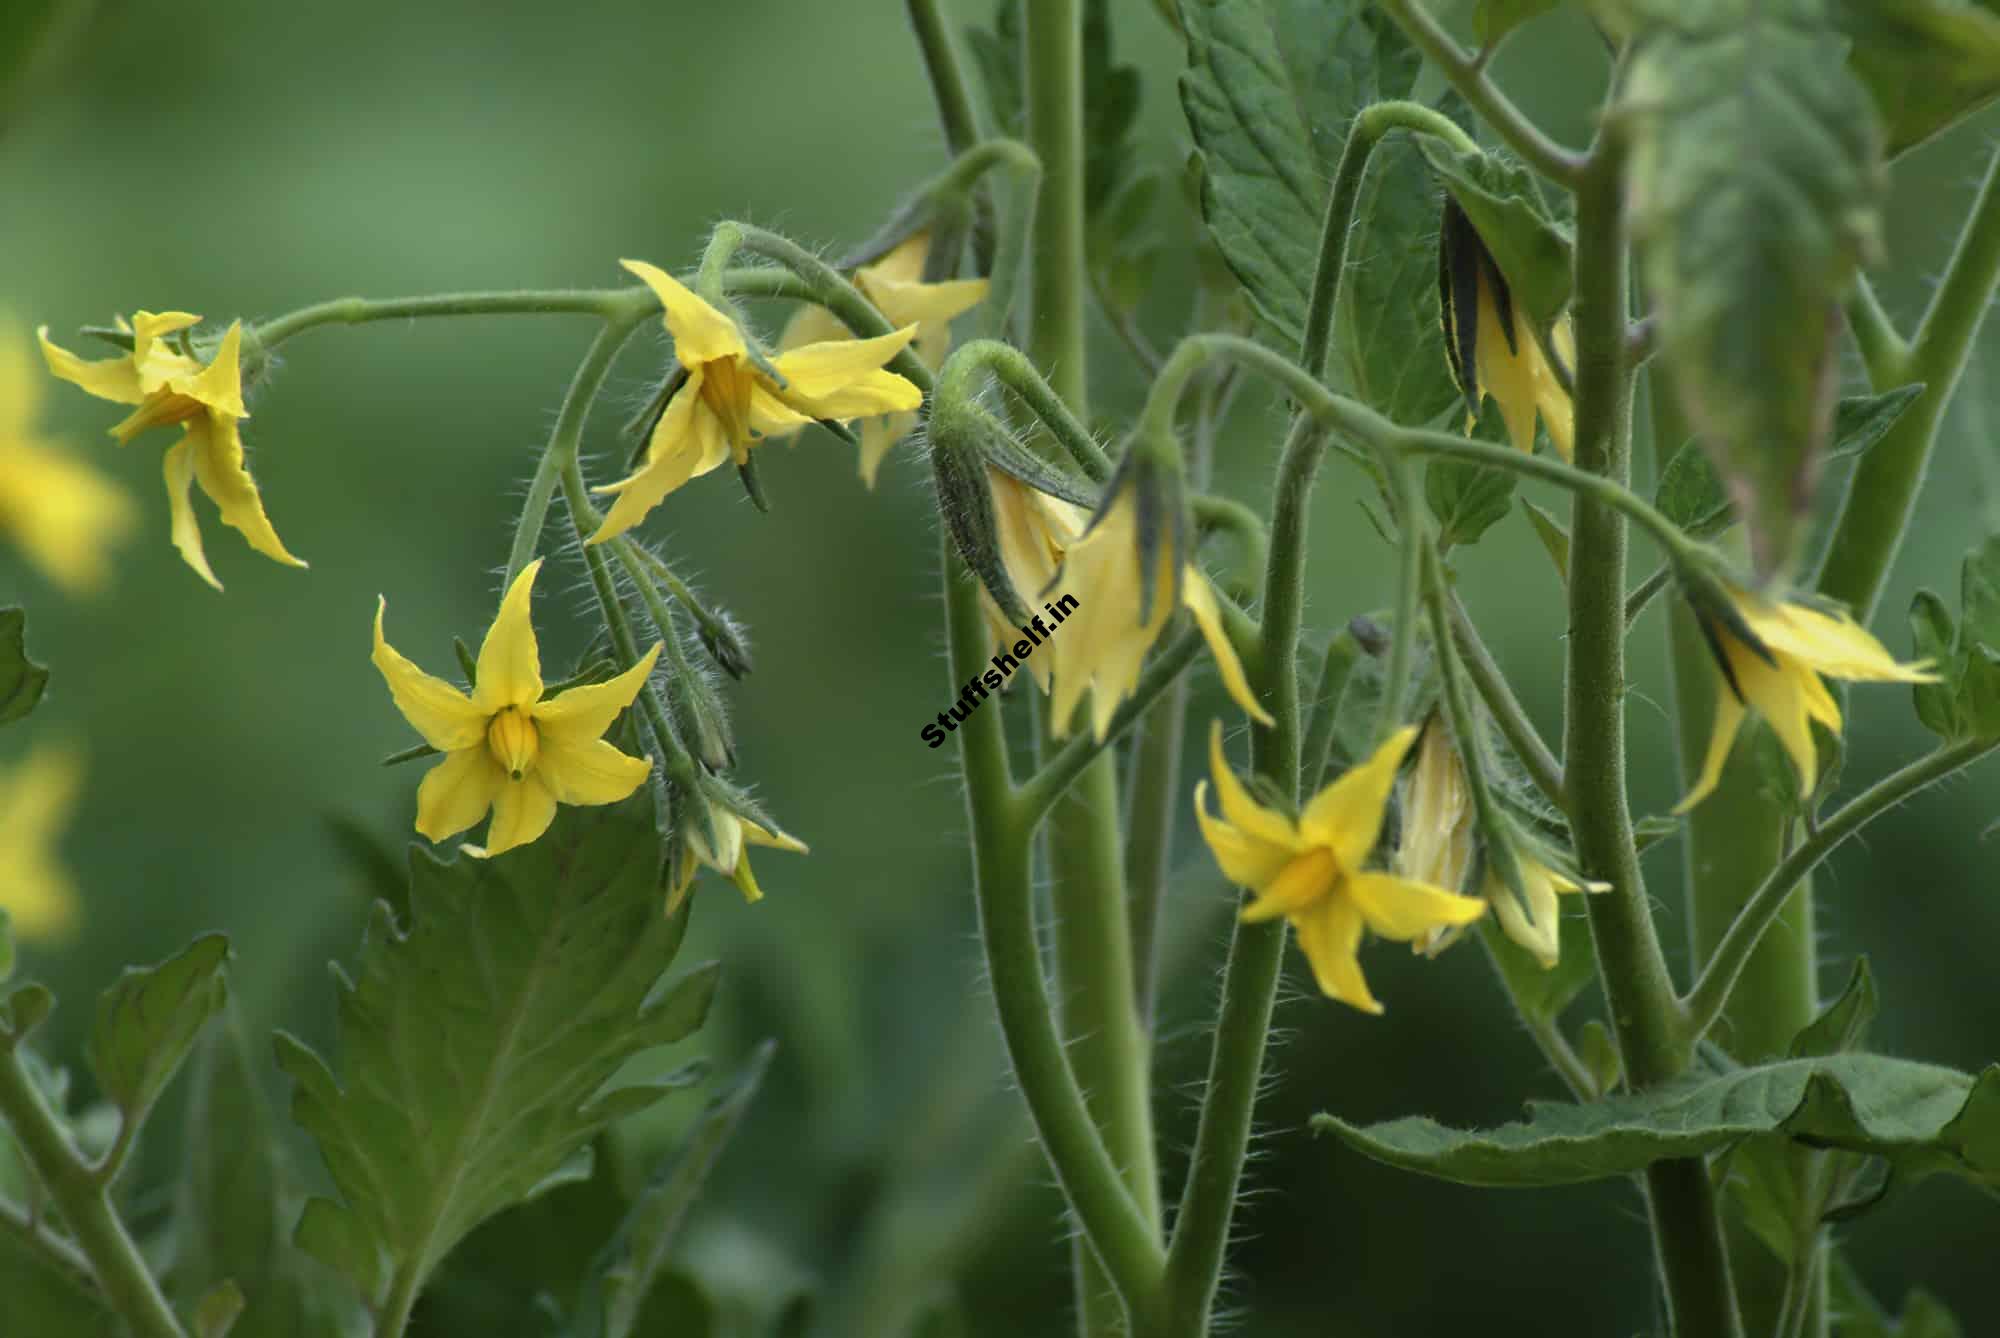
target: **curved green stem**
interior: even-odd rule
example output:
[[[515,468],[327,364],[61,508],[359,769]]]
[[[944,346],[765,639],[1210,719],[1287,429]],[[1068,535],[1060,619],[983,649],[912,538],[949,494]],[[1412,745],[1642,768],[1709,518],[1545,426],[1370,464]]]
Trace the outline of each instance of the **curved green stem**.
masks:
[[[978,123],[960,62],[952,45],[949,30],[940,13],[936,0],[907,0],[907,12],[922,55],[926,72],[936,103],[948,150],[955,155],[965,153],[979,138]]]
[[[1268,537],[1261,518],[1247,506],[1230,498],[1214,494],[1196,493],[1189,497],[1190,508],[1197,526],[1202,532],[1225,531],[1234,535],[1242,545],[1247,565],[1260,572],[1268,564]]]
[[[1974,763],[2000,746],[2000,738],[1963,741],[1943,747],[1883,778],[1819,824],[1773,870],[1746,903],[1723,936],[1685,1001],[1691,1040],[1703,1036],[1721,1014],[1744,967],[1785,904],[1793,889],[1842,843],[1869,822],[1925,788]]]
[[[1544,797],[1560,811],[1567,807],[1561,764],[1542,738],[1513,691],[1455,592],[1449,598],[1453,642],[1468,674],[1514,754]]]
[[[1903,362],[1909,354],[1909,347],[1882,305],[1879,297],[1865,273],[1858,273],[1845,308],[1849,324],[1872,385],[1879,388],[1900,384],[1897,379]]]
[[[1109,479],[1115,467],[1080,417],[1067,405],[1050,382],[1044,379],[1031,360],[1014,347],[997,340],[984,339],[971,341],[956,350],[939,376],[940,383],[950,379],[952,396],[963,398],[973,394],[976,373],[984,371],[1019,397],[1031,414],[1060,445],[1090,482],[1100,485]]]
[[[658,301],[644,288],[500,291],[433,295],[388,299],[341,298],[314,304],[245,328],[245,343],[263,355],[295,335],[329,324],[355,324],[412,318],[518,314],[587,314],[610,321],[634,312],[639,315],[658,310]]]
[[[1043,758],[1037,771],[1014,791],[1024,824],[1034,828],[1057,799],[1093,760],[1117,743],[1121,737],[1173,683],[1202,650],[1204,643],[1198,631],[1191,629],[1165,648],[1152,655],[1131,696],[1125,700],[1114,714],[1102,740],[1095,739],[1088,730],[1071,736],[1062,746]]]
[[[0,1118],[12,1133],[20,1151],[66,1223],[108,1304],[139,1338],[187,1338],[112,1204],[107,1186],[100,1182],[63,1130],[26,1071],[10,1035],[0,1046]]]

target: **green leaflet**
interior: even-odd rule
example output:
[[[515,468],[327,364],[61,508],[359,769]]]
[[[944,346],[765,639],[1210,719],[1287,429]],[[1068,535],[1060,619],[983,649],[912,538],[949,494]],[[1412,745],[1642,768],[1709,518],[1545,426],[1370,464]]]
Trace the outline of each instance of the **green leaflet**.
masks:
[[[46,687],[48,676],[47,670],[29,658],[25,649],[25,614],[21,608],[0,609],[0,724],[10,723],[27,715],[38,703]]]
[[[1438,541],[1443,548],[1473,544],[1511,512],[1518,476],[1508,471],[1448,460],[1432,460],[1425,470],[1424,489],[1427,504],[1439,526]]]
[[[1883,123],[1888,156],[1897,156],[1983,107],[2000,94],[2000,16],[1992,8],[1946,0],[1833,0],[1830,10],[1834,24],[1853,41],[1849,63],[1874,100]]]
[[[680,1152],[657,1170],[613,1236],[598,1255],[578,1307],[570,1338],[626,1338],[659,1332],[642,1321],[656,1305],[655,1292],[678,1292],[681,1284],[668,1265],[686,1217],[721,1152],[752,1102],[776,1048],[769,1040],[758,1047],[739,1073],[712,1099]]]
[[[1811,1144],[1878,1154],[1912,1177],[1947,1170],[1990,1188],[2000,1187],[2000,1065],[1977,1077],[1939,1066],[1875,1055],[1846,1054],[1695,1075],[1650,1090],[1585,1105],[1530,1103],[1527,1120],[1484,1131],[1455,1131],[1425,1117],[1410,1117],[1363,1128],[1324,1114],[1314,1117],[1314,1129],[1335,1133],[1359,1151],[1387,1164],[1463,1183],[1497,1188],[1569,1184],[1633,1173],[1661,1159],[1700,1157],[1757,1134],[1782,1133]]]
[[[668,987],[662,980],[685,932],[686,916],[661,915],[657,846],[648,795],[641,794],[614,806],[562,809],[547,835],[529,846],[483,862],[463,855],[448,861],[413,848],[409,918],[402,925],[378,902],[352,981],[337,971],[341,1085],[320,1057],[290,1035],[277,1036],[278,1065],[295,1081],[292,1115],[315,1139],[342,1200],[314,1198],[298,1224],[296,1243],[347,1278],[370,1304],[380,1304],[393,1284],[405,1292],[420,1286],[454,1244],[483,1220],[556,1184],[589,1174],[588,1143],[600,1129],[658,1100],[665,1083],[602,1089],[627,1060],[684,1038],[700,1025],[714,990],[715,969],[705,965]]]
[[[1760,577],[1787,566],[1798,543],[1832,422],[1838,309],[1858,262],[1879,250],[1880,203],[1886,188],[1881,130],[1868,95],[1842,62],[1845,44],[1814,0],[1709,0],[1683,9],[1675,25],[1648,31],[1635,49],[1619,111],[1631,123],[1631,211],[1665,366],[1687,414],[1745,522]]]
[[[105,1097],[117,1106],[127,1126],[135,1127],[144,1120],[159,1095],[193,1047],[203,1026],[222,1008],[228,996],[225,966],[230,955],[229,940],[218,933],[200,937],[180,954],[154,967],[127,967],[118,981],[102,994],[85,1054]]]
[[[1956,622],[1942,599],[1925,588],[1913,597],[1911,621],[1917,656],[1932,660],[1942,682],[1912,686],[1915,709],[1924,726],[1949,741],[2000,736],[2000,535],[1968,553],[1961,566],[1961,616]]]

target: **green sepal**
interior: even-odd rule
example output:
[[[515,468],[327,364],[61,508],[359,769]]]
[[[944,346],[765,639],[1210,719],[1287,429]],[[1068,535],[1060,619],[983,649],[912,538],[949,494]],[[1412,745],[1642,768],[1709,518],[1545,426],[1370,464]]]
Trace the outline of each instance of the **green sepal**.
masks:
[[[1000,452],[992,439],[1006,435],[993,418],[975,404],[951,405],[935,401],[930,422],[930,452],[937,507],[958,554],[1010,622],[1026,621],[1028,608],[1013,585],[1000,552],[997,519],[985,470]]]
[[[1312,1123],[1380,1162],[1459,1183],[1495,1187],[1522,1187],[1572,1184],[1632,1174],[1660,1160],[1701,1157],[1757,1135],[1782,1134],[1813,1147],[1841,1149],[1881,1156],[1911,1178],[1945,1171],[1989,1188],[2000,1186],[2000,1065],[1975,1077],[1949,1068],[1871,1054],[1843,1054],[1694,1074],[1641,1092],[1615,1096],[1594,1104],[1530,1103],[1527,1120],[1484,1131],[1454,1130],[1422,1116],[1362,1127],[1322,1113]]]
[[[468,691],[476,689],[477,669],[477,659],[463,638],[454,635],[452,640],[453,650],[466,680]]]
[[[28,657],[25,648],[25,612],[19,607],[0,608],[0,724],[10,723],[27,715],[39,702],[46,688],[48,671]]]
[[[1537,328],[1547,330],[1569,303],[1573,270],[1571,230],[1552,216],[1530,171],[1517,162],[1480,151],[1462,153],[1429,136],[1416,139],[1422,155],[1475,232],[1481,245],[1504,279],[1510,298]]]
[[[153,967],[127,967],[118,981],[100,995],[93,1027],[86,1045],[87,1060],[106,1099],[115,1104],[128,1128],[141,1124],[164,1088],[193,1048],[203,1027],[224,1005],[228,996],[226,965],[231,953],[228,939],[219,933],[201,936],[181,953]]]
[[[1544,550],[1548,554],[1560,580],[1567,586],[1570,548],[1570,538],[1568,530],[1555,516],[1528,499],[1521,497],[1520,502]]]
[[[761,484],[755,453],[745,455],[744,459],[737,467],[738,476],[747,496],[759,512],[769,514],[770,506]]]
[[[56,1002],[53,993],[40,983],[30,982],[15,988],[0,1006],[0,1041],[10,1046],[18,1045],[25,1041],[53,1011]]]
[[[1821,1057],[1860,1049],[1865,1042],[1868,1030],[1878,1012],[1878,996],[1866,955],[1857,958],[1847,984],[1837,998],[1823,1009],[1794,1039],[1789,1049],[1790,1057],[1797,1059]]]

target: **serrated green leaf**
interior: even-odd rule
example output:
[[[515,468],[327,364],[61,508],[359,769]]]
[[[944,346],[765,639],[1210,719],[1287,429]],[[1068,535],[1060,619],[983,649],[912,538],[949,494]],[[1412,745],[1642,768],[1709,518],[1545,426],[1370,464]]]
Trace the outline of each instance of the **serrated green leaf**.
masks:
[[[1878,1011],[1878,999],[1867,957],[1857,958],[1848,982],[1839,996],[1795,1037],[1790,1048],[1791,1058],[1813,1058],[1859,1049],[1865,1041],[1867,1032]]]
[[[314,1199],[299,1226],[300,1246],[347,1276],[364,1298],[378,1303],[390,1279],[420,1286],[455,1243],[482,1222],[547,1185],[610,1122],[658,1099],[660,1084],[601,1091],[621,1066],[639,1053],[683,1039],[699,1026],[714,990],[715,969],[704,966],[667,988],[662,980],[684,933],[687,917],[660,914],[656,840],[647,795],[612,806],[562,809],[548,833],[534,844],[489,860],[443,859],[413,847],[409,923],[399,926],[380,904],[366,932],[354,982],[341,981],[338,1002],[342,1087],[319,1057],[290,1037],[279,1037],[278,1064],[295,1081],[292,1116],[313,1136],[343,1201]]]
[[[0,724],[10,723],[23,717],[33,710],[45,691],[48,678],[48,671],[28,657],[25,647],[25,612],[17,607],[0,609]]]
[[[1474,33],[1482,48],[1492,49],[1515,27],[1556,9],[1561,0],[1477,0],[1473,15]]]
[[[1427,504],[1439,526],[1439,543],[1445,547],[1472,545],[1511,511],[1518,477],[1513,472],[1447,459],[1433,459],[1426,467],[1424,487]]]
[[[1829,13],[1838,29],[1852,39],[1849,63],[1872,97],[1884,125],[1888,156],[1896,156],[1972,114],[2000,94],[2000,17],[1987,9],[1950,0],[1832,0]]]
[[[227,937],[211,933],[198,938],[180,954],[154,967],[129,967],[101,997],[85,1054],[104,1096],[116,1105],[129,1126],[142,1122],[159,1095],[193,1047],[203,1027],[228,999],[226,964],[231,953]]]
[[[1715,532],[1727,524],[1729,517],[1728,496],[1720,476],[1708,456],[1697,441],[1690,439],[1682,444],[1669,459],[1655,488],[1655,505],[1670,520],[1691,534],[1701,536]]]
[[[1816,1147],[1835,1147],[1884,1157],[1912,1177],[1946,1170],[1990,1188],[2000,1186],[2000,1065],[1974,1077],[1951,1069],[1878,1055],[1850,1054],[1698,1074],[1639,1093],[1616,1096],[1588,1106],[1530,1102],[1528,1120],[1485,1131],[1458,1131],[1418,1116],[1363,1128],[1324,1114],[1314,1117],[1314,1129],[1335,1133],[1362,1153],[1387,1164],[1467,1184],[1507,1187],[1571,1184],[1636,1172],[1661,1159],[1700,1157],[1746,1138],[1779,1132]]]
[[[1537,536],[1552,562],[1561,581],[1567,585],[1570,542],[1568,530],[1555,516],[1528,499],[1522,497],[1520,504],[1526,513]]]
[[[682,1147],[655,1171],[618,1229],[598,1255],[577,1305],[573,1338],[628,1338],[653,1332],[640,1322],[662,1278],[668,1276],[670,1257],[689,1212],[724,1146],[749,1108],[775,1051],[774,1041],[761,1044],[733,1079],[710,1102]]]
[[[1844,40],[1821,22],[1815,0],[1767,0],[1760,4],[1717,3],[1686,12],[1677,24],[1652,30],[1634,51],[1622,100],[1633,126],[1630,188],[1647,286],[1659,325],[1660,350],[1675,391],[1745,522],[1757,571],[1766,576],[1787,564],[1799,538],[1831,426],[1836,313],[1859,261],[1879,251],[1880,207],[1886,186],[1880,124],[1866,92],[1844,65]]]
[[[1572,239],[1569,229],[1553,219],[1530,172],[1521,164],[1484,152],[1458,153],[1435,139],[1418,140],[1422,154],[1472,224],[1506,280],[1510,299],[1539,328],[1546,328],[1568,305],[1572,278]]]

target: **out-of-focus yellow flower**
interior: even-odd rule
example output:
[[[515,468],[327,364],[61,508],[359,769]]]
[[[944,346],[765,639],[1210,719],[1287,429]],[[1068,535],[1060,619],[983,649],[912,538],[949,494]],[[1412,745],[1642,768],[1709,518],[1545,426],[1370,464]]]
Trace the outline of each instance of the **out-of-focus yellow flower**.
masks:
[[[1061,623],[1061,649],[1054,683],[1051,716],[1053,732],[1061,738],[1086,690],[1090,693],[1093,733],[1101,741],[1119,704],[1136,689],[1143,660],[1178,603],[1189,609],[1206,640],[1228,694],[1254,719],[1269,726],[1273,719],[1256,699],[1222,623],[1219,605],[1207,577],[1190,563],[1176,569],[1170,545],[1159,545],[1152,606],[1142,611],[1142,578],[1136,489],[1123,488],[1095,524],[1067,549],[1059,592],[1077,597],[1081,606]]]
[[[915,324],[872,340],[842,339],[805,345],[769,360],[779,380],[759,368],[735,322],[664,271],[641,261],[621,262],[658,294],[686,380],[675,390],[651,436],[645,460],[635,474],[594,491],[617,495],[602,527],[586,542],[598,544],[631,528],[672,491],[732,459],[740,466],[747,462],[754,438],[797,428],[814,419],[848,419],[917,409],[923,398],[915,384],[883,367],[918,336]]]
[[[1817,760],[1811,725],[1816,720],[1837,735],[1842,727],[1841,712],[1821,676],[1850,680],[1916,683],[1938,681],[1929,661],[1900,664],[1877,639],[1845,615],[1833,616],[1790,601],[1772,601],[1742,590],[1725,589],[1734,617],[1761,645],[1750,645],[1726,619],[1696,611],[1725,683],[1718,695],[1709,749],[1696,784],[1673,812],[1683,814],[1715,791],[1745,713],[1753,709],[1768,722],[1798,771],[1801,794],[1812,794],[1818,783]]]
[[[9,914],[15,935],[22,939],[53,939],[65,936],[75,929],[81,904],[76,888],[56,855],[55,839],[67,820],[81,782],[82,766],[75,754],[51,748],[37,748],[17,766],[0,772],[0,904]]]
[[[1485,912],[1486,902],[1404,877],[1361,869],[1378,838],[1397,769],[1418,731],[1408,726],[1393,736],[1371,757],[1339,778],[1313,798],[1297,819],[1257,803],[1227,765],[1219,721],[1211,730],[1211,771],[1221,806],[1220,818],[1209,813],[1205,803],[1206,782],[1198,785],[1194,796],[1203,835],[1225,876],[1256,894],[1240,915],[1251,923],[1285,915],[1295,930],[1323,993],[1371,1014],[1384,1011],[1369,990],[1357,960],[1363,928],[1395,940],[1414,940],[1439,928],[1470,923]]]
[[[1467,432],[1474,425],[1481,396],[1490,395],[1499,405],[1514,446],[1532,454],[1538,412],[1559,455],[1567,462],[1573,458],[1574,414],[1571,398],[1548,361],[1525,313],[1514,303],[1504,276],[1478,233],[1459,207],[1448,196],[1440,234],[1442,315],[1449,368],[1468,404]],[[1549,344],[1567,367],[1576,366],[1572,318],[1565,312],[1554,322]]]
[[[71,593],[85,593],[101,587],[107,573],[107,550],[133,527],[133,509],[127,497],[94,470],[35,433],[34,422],[42,396],[41,383],[25,341],[9,327],[0,327],[0,525],[48,576]]]
[[[1089,512],[1084,508],[1036,489],[1001,471],[988,468],[987,479],[992,500],[999,552],[1011,584],[1030,610],[1055,579],[1069,549],[1089,523]],[[1044,693],[1048,692],[1067,638],[1049,637],[1022,663]],[[1025,633],[1011,623],[982,584],[979,591],[983,615],[999,651],[1004,655]]]
[[[241,323],[233,322],[206,367],[170,342],[169,337],[199,324],[201,317],[187,313],[138,311],[129,324],[135,347],[127,356],[92,362],[50,343],[45,326],[37,332],[50,372],[100,398],[138,407],[110,431],[123,445],[150,427],[179,424],[184,434],[165,454],[163,469],[170,507],[172,541],[192,570],[217,589],[223,588],[209,566],[189,494],[194,483],[217,505],[223,522],[239,531],[253,548],[278,562],[302,568],[308,565],[287,550],[272,528],[247,465],[238,423],[249,416],[243,402],[240,365]]]
[[[706,866],[732,878],[748,902],[754,903],[764,896],[752,870],[747,849],[752,844],[797,853],[809,853],[806,845],[784,832],[770,830],[717,804],[709,809],[719,849],[711,848],[696,822],[683,823],[681,847],[673,884],[665,909],[670,916],[679,908],[690,890],[698,866]]]
[[[1611,890],[1609,882],[1579,881],[1523,851],[1517,851],[1517,861],[1527,902],[1526,909],[1498,877],[1488,872],[1482,893],[1492,905],[1499,924],[1506,936],[1535,956],[1544,969],[1553,969],[1559,962],[1559,908],[1557,894],[1583,892],[1599,893]]]
[[[416,831],[437,842],[468,829],[492,811],[485,848],[465,844],[467,854],[493,856],[539,838],[552,822],[557,804],[596,805],[620,801],[634,792],[652,769],[651,760],[629,757],[601,737],[618,715],[636,699],[662,648],[658,644],[632,668],[602,684],[579,686],[544,700],[538,645],[530,617],[530,590],[542,562],[529,563],[509,589],[478,654],[475,688],[469,697],[454,685],[427,674],[386,644],[383,627],[386,600],[378,600],[372,656],[398,708],[429,745],[447,755],[424,778],[419,790]]]
[[[985,299],[989,288],[987,279],[923,281],[931,240],[928,232],[919,232],[906,239],[873,264],[860,266],[854,273],[854,284],[894,327],[918,326],[913,347],[922,363],[934,370],[940,367],[950,347],[950,322]],[[865,418],[860,427],[860,475],[871,489],[881,462],[887,451],[917,424],[914,411]],[[847,327],[822,306],[806,304],[799,307],[783,331],[779,347],[786,352],[815,342],[853,339]]]
[[[1455,891],[1464,887],[1474,855],[1476,817],[1470,788],[1442,720],[1434,713],[1422,728],[1415,761],[1407,783],[1401,832],[1395,859],[1397,874],[1410,880]],[[1444,925],[1412,940],[1412,950],[1432,957],[1456,940],[1459,928]]]

